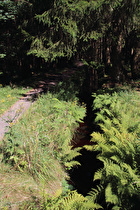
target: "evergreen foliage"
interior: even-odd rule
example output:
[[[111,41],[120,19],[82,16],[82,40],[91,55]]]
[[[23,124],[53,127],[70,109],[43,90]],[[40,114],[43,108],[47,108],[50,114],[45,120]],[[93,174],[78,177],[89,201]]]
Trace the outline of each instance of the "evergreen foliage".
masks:
[[[102,11],[101,7],[104,1],[82,1],[80,0],[76,1],[60,0],[58,1],[54,1],[52,8],[40,15],[40,14],[35,17],[39,22],[39,23],[44,25],[44,31],[41,36],[37,36],[35,40],[32,43],[31,48],[28,54],[35,54],[36,56],[44,58],[47,61],[53,61],[58,58],[65,57],[69,59],[78,53],[82,59],[82,54],[90,48],[90,44],[89,44],[91,40],[98,40],[102,35],[101,33],[105,30],[101,27],[102,25],[100,17]]]
[[[58,62],[62,59],[66,60],[77,59],[82,60],[89,64],[89,71],[91,83],[96,80],[96,82],[102,83],[103,81],[104,74],[110,75],[113,81],[122,82],[130,71],[133,77],[139,76],[139,44],[139,0],[134,0],[125,1],[119,0],[114,0],[108,1],[100,0],[96,1],[92,0],[79,0],[75,1],[63,0],[41,1],[43,0],[15,1],[0,1],[0,22],[2,30],[0,47],[1,71],[13,74],[15,73],[20,75],[23,69],[29,73],[31,69],[38,68],[41,72],[41,67],[45,67],[45,63],[50,64],[54,62]],[[94,76],[93,69],[97,71],[97,78],[91,78]],[[94,66],[90,64],[94,62]]]
[[[0,71],[9,76],[10,77],[16,74],[19,76],[21,73],[21,69],[23,62],[24,64],[24,68],[28,62],[27,61],[27,54],[26,56],[28,45],[27,47],[27,43],[25,40],[24,35],[22,32],[22,24],[23,26],[27,25],[28,19],[31,18],[31,9],[30,5],[26,2],[17,1],[13,1],[7,0],[9,1],[0,1],[0,25],[1,29],[0,40]],[[26,69],[24,69],[25,73]]]
[[[64,58],[68,60],[72,58],[77,58],[81,59],[87,63],[92,63],[96,64],[92,68],[96,68],[99,80],[104,71],[105,72],[110,75],[113,81],[119,81],[123,80],[123,75],[127,76],[127,73],[131,70],[133,72],[135,67],[140,65],[135,56],[138,55],[136,43],[138,43],[139,25],[139,1],[115,1],[117,0],[107,1],[102,0],[94,1],[87,1],[80,0],[76,1],[60,0],[56,1],[53,1],[50,8],[42,13],[37,14],[35,17],[42,32],[35,35],[32,42],[30,50],[28,51],[28,55],[32,54],[37,57],[42,58],[47,62],[57,62],[59,59]],[[136,37],[135,42],[130,41],[132,34]],[[102,66],[103,67],[97,68],[96,67]],[[136,51],[133,54],[132,51]]]
[[[11,35],[13,34],[13,30],[14,32],[16,31],[12,29],[10,25],[11,23],[14,27],[14,20],[16,13],[17,15],[17,10],[13,2],[10,2],[0,1],[0,20],[1,28],[3,33],[1,35],[0,52],[0,59],[2,59],[9,55],[8,54],[6,43],[5,41],[11,38]],[[12,48],[11,54],[14,53]],[[7,28],[10,30],[5,30],[5,28]]]

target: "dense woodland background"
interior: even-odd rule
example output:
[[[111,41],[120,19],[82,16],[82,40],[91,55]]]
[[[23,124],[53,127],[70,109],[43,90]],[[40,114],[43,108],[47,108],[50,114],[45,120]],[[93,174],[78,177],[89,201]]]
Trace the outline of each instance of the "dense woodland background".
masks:
[[[1,76],[9,82],[18,78],[29,77],[33,71],[46,71],[50,68],[61,67],[71,64],[75,61],[82,61],[86,68],[85,67],[86,74],[84,75],[90,85],[90,90],[98,89],[108,78],[112,83],[128,81],[130,78],[137,79],[140,77],[139,64],[140,57],[139,46],[139,24],[140,20],[139,13],[139,0],[112,0],[108,1],[102,0],[89,0],[85,1],[81,0],[34,0],[20,1],[16,0],[14,1],[4,0],[0,2],[0,26],[1,30],[0,37],[0,66]]]

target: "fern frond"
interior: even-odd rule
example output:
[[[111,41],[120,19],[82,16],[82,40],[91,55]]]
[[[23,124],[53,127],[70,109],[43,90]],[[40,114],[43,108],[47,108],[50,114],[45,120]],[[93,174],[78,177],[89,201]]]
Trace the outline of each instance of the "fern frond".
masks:
[[[101,142],[99,141],[103,142],[105,141],[105,140],[102,134],[101,134],[97,132],[93,132],[91,135],[92,137],[91,141],[94,142]]]
[[[99,170],[95,172],[93,181],[100,180],[101,180],[103,171],[103,169],[99,169]]]
[[[96,203],[89,201],[88,201],[83,205],[82,209],[78,209],[81,210],[89,210],[87,209],[92,210],[102,209],[104,208],[100,205]]]
[[[70,170],[72,168],[75,166],[76,166],[80,165],[78,166],[82,165],[77,161],[72,161],[64,163],[65,167]]]
[[[84,145],[83,148],[84,148],[88,151],[94,151],[95,149],[95,147],[91,145]]]
[[[93,146],[94,150],[99,152],[97,158],[104,164],[103,168],[97,171],[94,176],[94,181],[99,180],[103,188],[99,194],[97,193],[97,198],[100,194],[105,197],[106,205],[110,206],[111,203],[111,209],[131,209],[135,209],[136,205],[135,198],[139,204],[140,184],[140,160],[139,156],[140,150],[140,141],[137,140],[140,133],[138,124],[137,126],[138,118],[135,123],[135,117],[139,111],[133,105],[133,108],[126,103],[123,97],[124,93],[123,92],[121,98],[117,92],[111,96],[107,95],[96,95],[94,102],[95,108],[96,106],[97,116],[96,121],[102,130],[104,134],[92,133],[92,141],[97,144]],[[109,112],[105,111],[109,108]],[[132,108],[134,110],[132,113]],[[133,126],[130,125],[133,124]]]
[[[66,152],[65,155],[65,161],[69,161],[72,160],[78,156],[81,156],[81,153],[79,151],[82,149],[80,148],[74,148],[73,150],[71,149],[71,150]],[[73,147],[69,147],[71,148]]]
[[[109,183],[106,188],[105,191],[105,198],[107,203],[110,203],[116,205],[118,202],[118,196],[113,193],[112,188],[110,183]]]
[[[106,108],[102,109],[100,112],[101,114],[106,116],[111,117],[113,116],[110,110]]]
[[[100,184],[96,186],[96,190],[95,188],[91,188],[93,189],[88,193],[88,196],[85,196],[89,199],[88,200],[94,201],[92,202],[96,202],[97,197],[100,195],[100,192],[101,194],[104,189],[103,185]]]
[[[80,206],[82,209],[83,204],[87,199],[83,196],[75,191],[71,192],[70,192],[67,197],[64,198],[61,205],[61,208],[65,210],[69,210],[73,209],[77,210],[75,209],[80,209]]]

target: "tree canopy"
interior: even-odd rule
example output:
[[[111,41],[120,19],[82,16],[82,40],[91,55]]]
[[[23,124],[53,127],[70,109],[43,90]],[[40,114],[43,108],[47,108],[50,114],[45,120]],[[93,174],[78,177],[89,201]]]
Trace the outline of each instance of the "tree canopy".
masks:
[[[113,0],[109,1],[101,0],[96,1],[92,0],[45,0],[11,1],[7,1],[0,1],[0,22],[2,30],[0,37],[1,41],[0,44],[1,48],[0,49],[1,71],[6,72],[13,72],[11,68],[16,69],[21,69],[29,71],[32,68],[39,68],[44,62],[48,64],[54,62],[58,62],[62,59],[69,60],[78,59],[83,61],[87,65],[90,70],[90,77],[95,77],[95,71],[99,79],[101,75],[105,74],[109,75],[114,82],[120,81],[130,73],[131,73],[134,79],[140,76],[139,69],[139,15],[139,0]]]

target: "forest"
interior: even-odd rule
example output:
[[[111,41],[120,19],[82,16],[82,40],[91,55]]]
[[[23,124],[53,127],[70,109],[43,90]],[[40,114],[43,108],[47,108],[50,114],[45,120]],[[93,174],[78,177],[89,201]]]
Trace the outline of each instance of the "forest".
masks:
[[[38,93],[31,99],[33,103],[18,121],[9,121],[9,129],[0,142],[0,209],[16,209],[89,210],[99,209],[112,210],[138,210],[140,205],[140,23],[140,2],[135,0],[28,0],[0,0],[0,119],[9,108],[29,91],[36,88],[42,88],[42,94]]]

